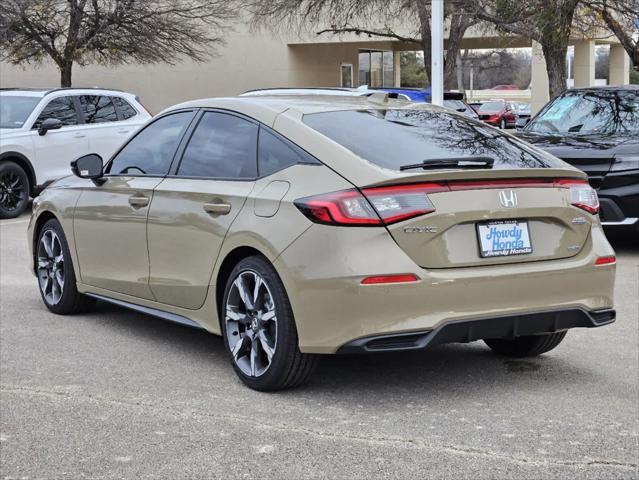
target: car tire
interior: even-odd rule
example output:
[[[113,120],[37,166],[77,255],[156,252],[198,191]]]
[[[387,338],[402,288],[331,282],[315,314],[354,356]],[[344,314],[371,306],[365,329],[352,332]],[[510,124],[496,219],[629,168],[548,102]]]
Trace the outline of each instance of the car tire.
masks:
[[[506,129],[506,122],[504,118],[503,117],[500,121],[500,129]]]
[[[274,391],[292,388],[301,385],[309,379],[318,364],[319,356],[301,353],[299,349],[297,331],[292,309],[283,284],[274,268],[263,256],[251,256],[240,261],[228,277],[222,303],[221,316],[224,344],[236,374],[250,388],[261,391]]]
[[[0,219],[8,219],[18,217],[27,209],[30,196],[30,186],[28,176],[21,166],[11,161],[4,161],[0,163]]]
[[[38,284],[42,299],[46,307],[52,312],[58,314],[75,314],[90,310],[95,303],[94,299],[78,292],[72,260],[64,232],[58,220],[50,219],[44,224],[39,233],[37,242],[35,246],[36,274],[38,278]]]
[[[559,345],[566,335],[566,331],[549,334],[526,336],[519,337],[512,339],[487,339],[483,341],[495,352],[502,355],[512,357],[531,357],[540,355],[553,349]]]

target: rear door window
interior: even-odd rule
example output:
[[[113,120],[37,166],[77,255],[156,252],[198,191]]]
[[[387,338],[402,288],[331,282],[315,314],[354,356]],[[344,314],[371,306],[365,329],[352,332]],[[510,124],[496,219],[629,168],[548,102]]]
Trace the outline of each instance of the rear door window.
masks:
[[[116,109],[110,97],[106,96],[88,95],[84,95],[79,97],[82,112],[86,123],[91,124],[111,122],[118,120]]]
[[[63,126],[78,125],[78,118],[73,97],[66,96],[53,99],[43,109],[33,126],[33,128],[39,128],[43,121],[47,119],[52,118],[60,120]]]
[[[177,176],[194,177],[206,177],[230,179],[238,179],[255,178],[257,174],[257,145],[258,125],[234,115],[217,112],[205,112],[194,132],[185,150],[177,172]]]
[[[417,164],[434,159],[443,159],[469,157],[489,157],[494,160],[493,169],[506,168],[562,168],[563,162],[539,151],[512,137],[469,117],[433,110],[390,109],[386,110],[354,110],[327,112],[304,115],[305,124],[351,151],[363,159],[382,167],[397,170],[404,165]]]

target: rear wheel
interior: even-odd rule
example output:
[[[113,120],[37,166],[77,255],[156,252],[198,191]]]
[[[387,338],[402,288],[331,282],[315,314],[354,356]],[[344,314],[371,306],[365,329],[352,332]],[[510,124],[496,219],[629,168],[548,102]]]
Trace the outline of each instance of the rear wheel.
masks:
[[[502,118],[500,122],[500,129],[506,129],[506,122],[504,118]]]
[[[0,162],[0,219],[4,219],[15,218],[24,212],[27,208],[30,194],[30,187],[28,178],[26,172],[16,163],[10,161]]]
[[[41,296],[46,307],[51,311],[58,314],[70,314],[79,313],[87,310],[94,305],[95,300],[82,294],[77,291],[76,282],[72,261],[62,227],[56,219],[51,219],[44,224],[40,232],[36,248],[37,262],[37,275]]]
[[[300,353],[298,345],[298,338],[292,310],[284,287],[276,272],[266,259],[258,255],[241,260],[231,273],[227,282],[222,309],[223,334],[226,348],[236,373],[245,384],[251,388],[262,391],[274,391],[295,387],[306,381],[312,374],[318,362],[318,356]]]
[[[483,341],[494,351],[502,355],[513,357],[530,357],[540,355],[554,349],[565,338],[567,331],[548,334],[517,337],[513,339],[487,339]]]

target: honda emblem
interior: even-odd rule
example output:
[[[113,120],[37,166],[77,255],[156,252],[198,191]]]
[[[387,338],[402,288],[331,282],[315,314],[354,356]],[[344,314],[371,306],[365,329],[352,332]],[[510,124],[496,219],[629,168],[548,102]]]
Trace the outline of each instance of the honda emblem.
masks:
[[[507,191],[503,190],[499,192],[499,199],[502,206],[508,208],[512,208],[517,206],[517,196],[514,190]]]

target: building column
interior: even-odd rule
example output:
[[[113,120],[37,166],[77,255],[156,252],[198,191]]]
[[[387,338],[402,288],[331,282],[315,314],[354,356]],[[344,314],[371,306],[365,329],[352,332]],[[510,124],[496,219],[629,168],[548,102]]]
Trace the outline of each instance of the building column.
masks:
[[[546,64],[540,44],[533,41],[532,46],[531,86],[531,111],[532,115],[536,114],[549,100],[549,87]]]
[[[574,60],[573,64],[574,80],[574,86],[577,88],[594,86],[595,82],[595,40],[583,40],[585,41],[576,42],[574,46]]]
[[[400,57],[402,52],[398,50],[394,50],[394,86],[396,87],[400,87],[401,85],[401,57]]]
[[[617,45],[611,45],[609,55],[609,85],[625,85],[629,84],[630,58],[624,48],[619,44]]]

